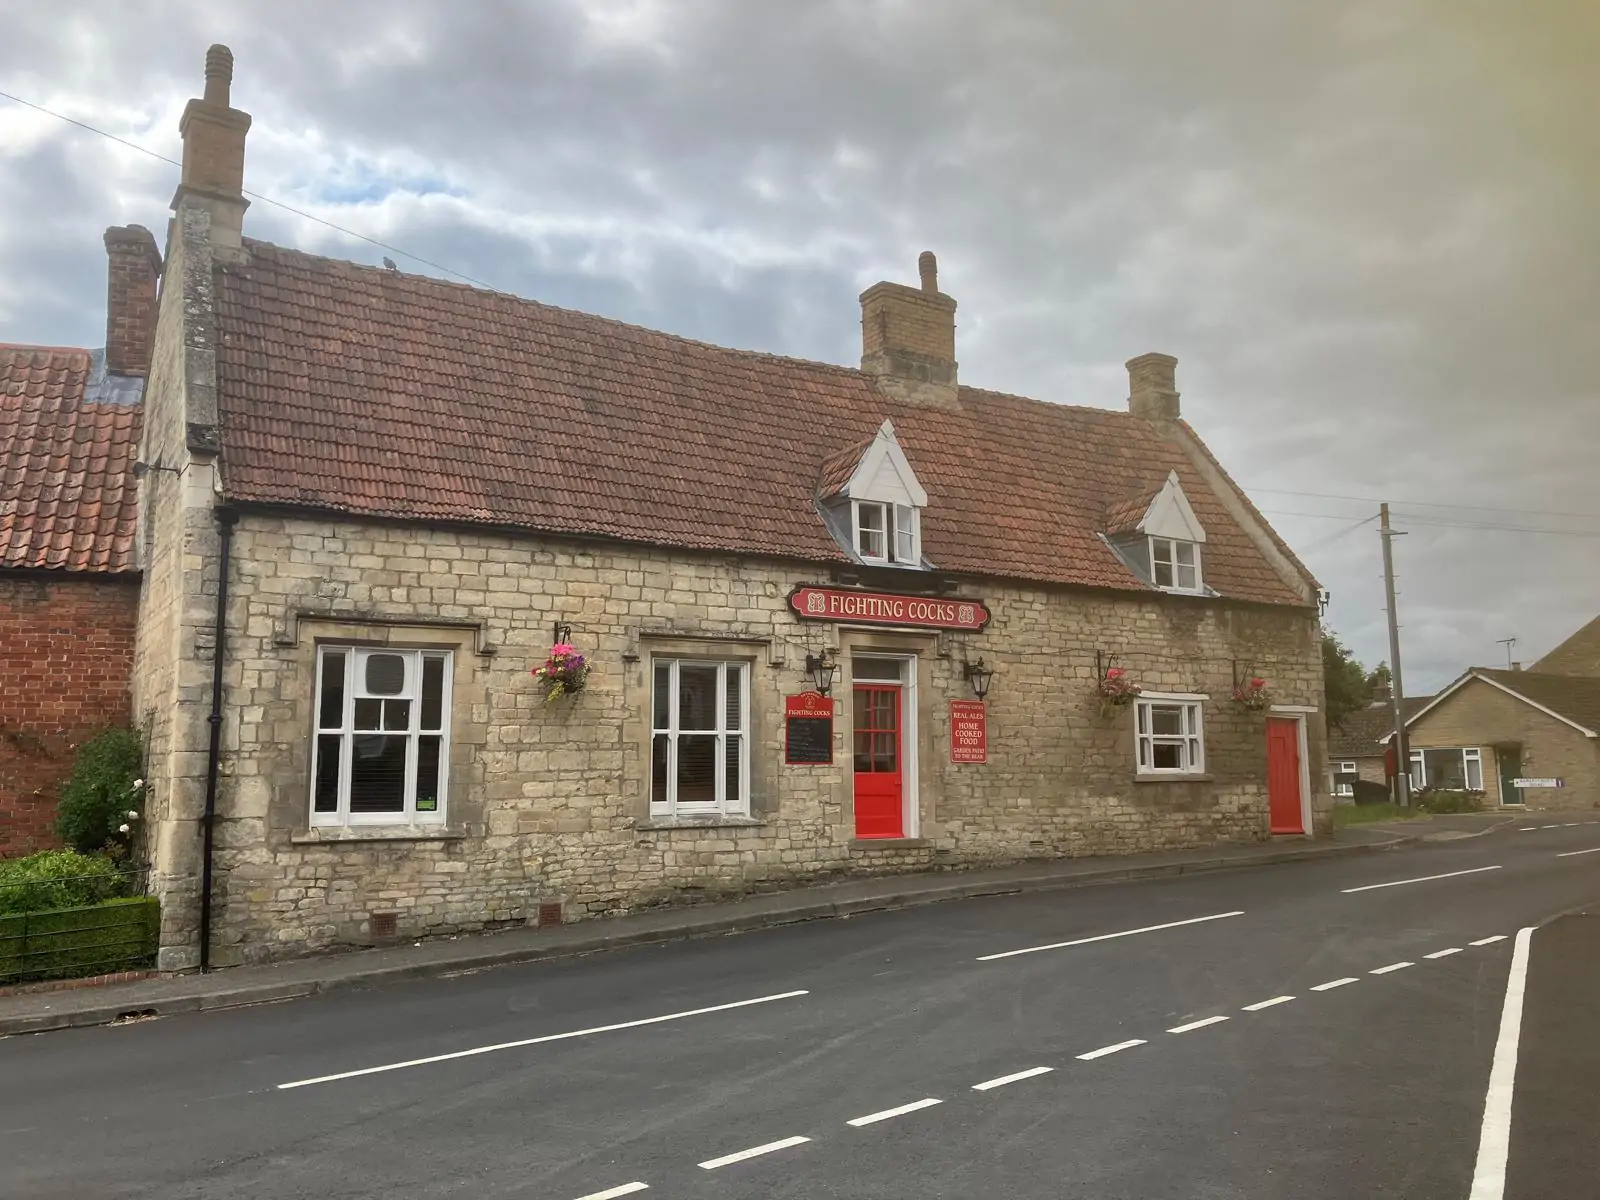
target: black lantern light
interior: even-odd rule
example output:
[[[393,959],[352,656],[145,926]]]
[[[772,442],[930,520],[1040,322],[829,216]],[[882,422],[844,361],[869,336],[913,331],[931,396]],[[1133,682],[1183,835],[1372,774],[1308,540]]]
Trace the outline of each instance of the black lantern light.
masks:
[[[975,696],[980,702],[985,699],[991,683],[993,672],[992,668],[986,666],[984,659],[980,657],[976,663],[970,662],[963,662],[963,676],[971,684]]]
[[[830,693],[837,666],[828,659],[828,651],[824,650],[820,655],[806,654],[804,670],[811,677],[815,691],[826,698]]]

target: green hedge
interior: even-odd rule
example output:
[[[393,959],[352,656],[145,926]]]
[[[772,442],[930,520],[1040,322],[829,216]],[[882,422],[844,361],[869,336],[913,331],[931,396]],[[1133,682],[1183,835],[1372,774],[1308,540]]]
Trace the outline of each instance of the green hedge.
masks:
[[[110,900],[96,905],[50,911],[0,916],[0,985],[37,980],[72,978],[153,967],[159,939],[159,901],[152,896]]]
[[[1425,789],[1416,794],[1415,802],[1418,807],[1431,813],[1442,814],[1469,813],[1483,811],[1484,792],[1448,789]]]
[[[127,895],[136,889],[137,874],[103,856],[82,854],[69,850],[41,851],[21,858],[0,859],[0,915],[80,907]]]

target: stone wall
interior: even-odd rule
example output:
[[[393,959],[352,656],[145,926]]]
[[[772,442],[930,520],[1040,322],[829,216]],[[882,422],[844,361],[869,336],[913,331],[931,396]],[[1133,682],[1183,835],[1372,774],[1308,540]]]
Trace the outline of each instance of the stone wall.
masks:
[[[1281,703],[1318,705],[1322,665],[1314,611],[1228,605],[1216,601],[969,583],[962,592],[986,600],[994,617],[982,634],[878,632],[797,621],[785,603],[794,584],[817,581],[817,568],[618,545],[596,547],[482,534],[245,513],[238,528],[231,593],[218,854],[216,962],[253,960],[371,939],[370,913],[394,913],[400,937],[470,930],[531,919],[540,903],[563,903],[567,919],[840,876],[1189,846],[1227,838],[1267,838],[1264,714],[1240,711],[1229,699],[1236,664],[1269,678]],[[308,810],[315,647],[319,639],[451,647],[455,651],[449,790],[444,828],[312,830]],[[849,654],[864,650],[916,655],[917,753],[921,766],[914,838],[886,843],[854,839],[847,708],[836,721],[834,766],[782,765],[782,696],[804,690],[803,657],[828,645],[841,649],[837,695],[850,697]],[[686,652],[744,660],[751,665],[752,819],[722,825],[649,819],[650,656]],[[1148,690],[1206,693],[1206,775],[1180,781],[1136,781],[1132,711],[1102,716],[1093,694],[1097,650],[1113,655]],[[960,664],[981,654],[996,670],[988,702],[989,763],[952,764],[949,757],[948,700],[972,698]],[[594,664],[586,692],[545,707],[529,670],[543,660],[558,619]],[[1324,771],[1311,770],[1318,833],[1331,825]],[[1325,762],[1321,716],[1310,718],[1310,762]],[[182,958],[182,923],[168,927],[170,961]]]
[[[1521,776],[1563,778],[1566,786],[1556,789],[1522,789],[1522,796],[1529,809],[1588,809],[1600,806],[1600,745],[1574,728],[1480,680],[1471,680],[1412,725],[1409,732],[1410,750],[1481,747],[1486,804],[1492,806],[1501,802],[1496,745],[1521,744]]]
[[[72,772],[74,751],[83,740],[108,727],[130,725],[129,692],[138,592],[137,580],[38,572],[0,572],[0,858],[58,845],[55,827],[60,788]]]

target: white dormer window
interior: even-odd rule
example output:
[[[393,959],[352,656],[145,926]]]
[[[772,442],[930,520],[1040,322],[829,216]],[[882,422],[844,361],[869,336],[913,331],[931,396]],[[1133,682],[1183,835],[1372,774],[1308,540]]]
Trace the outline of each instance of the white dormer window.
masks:
[[[1197,592],[1201,590],[1200,553],[1197,543],[1176,539],[1151,537],[1150,545],[1153,582],[1157,587],[1172,591]]]
[[[853,501],[855,550],[864,561],[878,563],[894,563],[914,566],[920,563],[919,515],[915,506],[885,502]]]

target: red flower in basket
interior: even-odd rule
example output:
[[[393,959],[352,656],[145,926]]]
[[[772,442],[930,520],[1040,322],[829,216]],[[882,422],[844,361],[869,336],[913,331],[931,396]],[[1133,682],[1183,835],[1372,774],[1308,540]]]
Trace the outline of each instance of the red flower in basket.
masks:
[[[1142,692],[1142,688],[1130,679],[1123,668],[1113,667],[1106,671],[1097,686],[1097,693],[1106,704],[1125,705],[1129,703]]]
[[[1234,700],[1245,708],[1253,710],[1263,709],[1271,703],[1272,695],[1267,681],[1260,677],[1252,677],[1246,681],[1237,685],[1234,690]]]
[[[545,704],[552,703],[563,695],[572,694],[584,689],[589,668],[586,658],[569,643],[556,643],[551,648],[544,664],[532,670],[532,674],[545,688]]]

